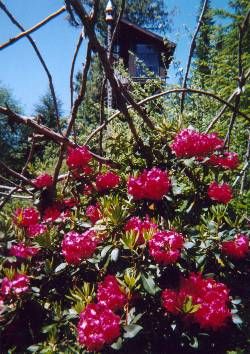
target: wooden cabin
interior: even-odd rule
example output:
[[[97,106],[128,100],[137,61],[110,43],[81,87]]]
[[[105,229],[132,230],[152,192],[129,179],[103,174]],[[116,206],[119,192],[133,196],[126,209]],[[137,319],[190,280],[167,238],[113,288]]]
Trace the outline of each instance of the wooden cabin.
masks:
[[[125,66],[128,70],[131,77],[136,81],[144,81],[148,79],[147,70],[145,70],[145,66],[152,72],[163,80],[165,80],[167,75],[167,70],[171,61],[176,45],[172,42],[150,31],[144,29],[124,19],[121,19],[119,25],[114,45],[113,55],[118,58],[122,58]],[[143,65],[140,63],[143,62]]]

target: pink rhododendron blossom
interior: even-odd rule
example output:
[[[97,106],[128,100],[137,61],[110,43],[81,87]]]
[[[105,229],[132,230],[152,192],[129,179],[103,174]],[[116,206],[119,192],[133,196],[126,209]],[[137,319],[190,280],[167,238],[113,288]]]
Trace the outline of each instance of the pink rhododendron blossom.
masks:
[[[220,203],[227,204],[233,198],[233,194],[232,189],[229,184],[225,183],[219,184],[215,181],[211,183],[208,188],[208,194],[209,198]]]
[[[6,277],[2,280],[1,287],[1,294],[5,297],[12,294],[18,295],[22,293],[27,291],[29,287],[29,278],[28,276],[24,274],[19,274],[17,272],[11,280]]]
[[[98,205],[89,205],[86,210],[86,215],[90,220],[92,223],[93,224],[94,224],[103,217],[102,216],[102,215]]]
[[[86,306],[84,311],[80,313],[80,320],[77,327],[78,333],[78,339],[80,344],[86,347],[88,351],[100,351],[106,344],[110,344],[115,341],[115,339],[119,337],[120,333],[120,317],[112,312],[111,310],[100,304],[90,304]]]
[[[183,235],[174,231],[158,231],[149,242],[149,252],[156,262],[159,263],[166,264],[164,265],[175,263],[179,259],[184,242]]]
[[[226,325],[227,321],[231,317],[231,313],[228,307],[229,299],[229,289],[222,283],[217,282],[211,278],[204,279],[200,273],[196,274],[192,273],[189,277],[182,280],[179,291],[174,291],[170,289],[165,289],[162,294],[162,303],[167,312],[174,314],[184,315],[185,319],[199,324],[201,328],[208,329],[217,330]],[[186,314],[185,310],[185,304],[187,301],[191,301],[192,306]]]
[[[239,163],[239,161],[238,154],[233,152],[226,152],[222,155],[212,155],[207,162],[207,164],[214,166],[223,168],[224,169],[228,169],[232,170],[238,167]]]
[[[164,195],[168,193],[171,187],[171,182],[168,175],[166,171],[162,171],[161,169],[155,167],[150,170],[144,170],[143,173],[136,177],[130,177],[128,181],[128,193],[133,196],[137,200],[143,199],[156,200],[161,200]]]
[[[200,133],[194,130],[190,129],[184,129],[176,135],[171,147],[176,156],[179,158],[187,157],[187,158],[199,156],[206,156],[214,152],[214,151],[223,147],[223,140],[219,138],[216,133],[207,134],[205,133]]]
[[[12,256],[23,258],[25,259],[30,258],[34,256],[38,253],[40,249],[36,247],[28,246],[22,243],[17,243],[19,244],[12,245],[9,251],[9,254]]]
[[[40,235],[46,232],[47,230],[47,226],[42,224],[33,224],[35,225],[30,225],[27,229],[27,233],[29,237],[35,237]]]
[[[57,220],[61,215],[61,211],[55,206],[50,206],[52,207],[48,207],[45,211],[44,213],[43,220],[46,222],[53,222]]]
[[[99,192],[109,190],[118,186],[120,182],[120,178],[116,173],[112,172],[107,172],[103,174],[99,174],[96,178],[96,187]]]
[[[45,173],[40,175],[31,181],[38,189],[41,189],[45,187],[49,187],[52,186],[53,182],[53,177],[50,175]]]
[[[34,225],[38,223],[39,215],[38,211],[34,208],[30,207],[31,208],[19,208],[15,210],[13,220],[16,225],[20,227],[29,227],[30,225]]]
[[[121,291],[119,284],[115,276],[109,275],[107,275],[103,281],[104,282],[102,282],[98,284],[97,297],[99,303],[105,306],[114,311],[123,308],[127,300],[127,298],[125,294]]]
[[[240,259],[245,258],[247,255],[249,251],[249,238],[243,234],[239,234],[235,236],[234,240],[222,242],[222,252],[227,255],[233,258]]]
[[[66,162],[68,166],[70,169],[79,168],[85,167],[90,161],[92,158],[92,156],[87,148],[88,147],[83,146],[81,147],[73,148],[69,148],[68,150]]]
[[[78,232],[71,231],[65,234],[64,238],[62,242],[62,252],[65,258],[67,263],[72,264],[79,264],[83,260],[88,258],[92,256],[96,249],[98,242],[95,231],[88,230],[82,234],[76,233]]]
[[[141,219],[138,217],[131,217],[127,222],[125,226],[125,231],[133,231],[138,234],[137,244],[143,244],[145,241],[144,234],[148,232],[153,232],[154,234],[157,230],[158,226],[152,222],[147,218],[143,219]]]

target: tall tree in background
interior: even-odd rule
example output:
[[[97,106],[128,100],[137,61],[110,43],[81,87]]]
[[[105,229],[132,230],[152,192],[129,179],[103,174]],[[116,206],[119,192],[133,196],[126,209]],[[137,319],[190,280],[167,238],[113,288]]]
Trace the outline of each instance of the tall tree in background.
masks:
[[[35,115],[41,115],[41,120],[42,124],[46,125],[46,126],[55,130],[57,130],[56,118],[56,114],[55,110],[52,96],[50,91],[47,91],[40,99],[38,103],[35,106],[35,112],[34,110]],[[57,102],[59,113],[60,118],[62,114],[62,103],[58,98]]]
[[[214,22],[213,15],[211,9],[211,0],[209,0],[207,3],[204,15],[203,20],[199,33],[196,44],[196,49],[195,68],[199,74],[200,84],[201,87],[204,88],[206,78],[211,74],[211,63],[210,59],[212,46],[212,40],[214,29]],[[203,4],[203,1],[201,1],[199,12],[201,12],[201,8]]]
[[[20,170],[23,165],[25,156],[27,152],[27,143],[29,132],[29,130],[25,127],[6,121],[6,119],[2,119],[0,114],[0,142],[1,160],[7,164],[11,167],[17,169],[15,170]],[[12,94],[8,89],[3,86],[0,86],[0,105],[4,106],[7,105],[12,109],[17,112],[21,113],[21,109],[20,105],[14,98]]]

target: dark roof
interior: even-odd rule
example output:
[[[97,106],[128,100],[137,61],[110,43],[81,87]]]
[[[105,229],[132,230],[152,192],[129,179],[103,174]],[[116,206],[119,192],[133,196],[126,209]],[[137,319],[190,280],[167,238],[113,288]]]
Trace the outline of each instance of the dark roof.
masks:
[[[153,40],[157,42],[162,46],[167,47],[171,47],[172,51],[174,51],[176,44],[167,39],[165,39],[161,36],[143,28],[123,18],[120,20],[120,24],[126,26],[131,30],[137,31],[144,35],[144,36],[148,37],[152,40]]]

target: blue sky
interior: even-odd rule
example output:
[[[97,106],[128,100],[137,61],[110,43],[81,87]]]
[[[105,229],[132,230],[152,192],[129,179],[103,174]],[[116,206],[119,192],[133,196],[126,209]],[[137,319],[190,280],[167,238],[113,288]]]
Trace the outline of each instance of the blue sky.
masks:
[[[39,102],[39,98],[48,90],[48,83],[47,78],[32,48],[26,39],[22,39],[15,44],[0,52],[0,78],[1,84],[12,90],[14,96],[21,104],[26,114],[32,114],[34,109],[34,105]],[[57,95],[62,100],[64,113],[66,116],[69,112],[70,93],[69,88],[69,73],[74,50],[79,34],[79,29],[72,28],[65,19],[65,13],[58,17],[36,32],[32,36],[42,53],[54,79],[54,84]],[[176,8],[175,14],[172,19],[173,23],[173,30],[167,37],[177,43],[176,55],[176,60],[180,61],[181,66],[185,68],[189,47],[191,34],[195,27],[200,0],[165,0],[169,10]],[[9,9],[26,29],[32,26],[64,5],[62,0],[5,0],[4,2]],[[0,9],[0,44],[19,33],[18,29],[13,25],[4,13]],[[76,69],[80,69],[84,61],[85,45],[81,49],[77,62]],[[228,0],[212,0],[212,6],[223,8],[227,7]],[[169,82],[175,82],[174,68],[170,68],[169,73]]]

